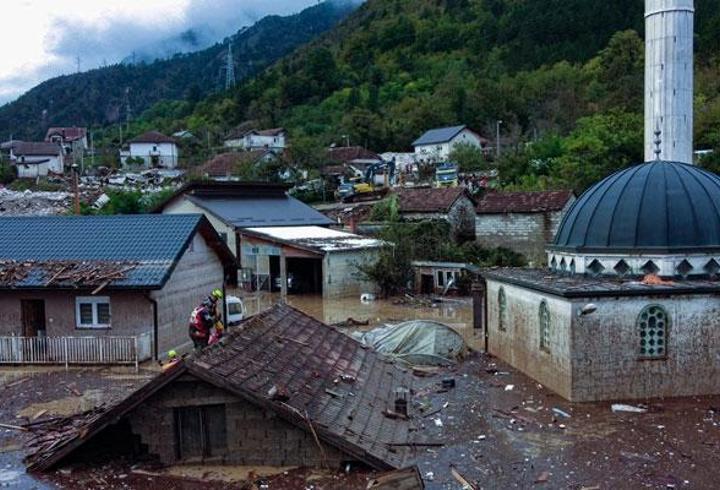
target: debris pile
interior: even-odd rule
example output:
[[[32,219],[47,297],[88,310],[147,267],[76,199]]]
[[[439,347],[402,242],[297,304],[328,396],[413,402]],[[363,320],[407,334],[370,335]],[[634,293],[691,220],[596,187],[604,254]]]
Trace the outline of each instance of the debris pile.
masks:
[[[22,192],[14,191],[7,189],[0,189],[0,215],[51,215],[64,214],[70,210],[72,206],[72,194],[65,192],[34,192],[27,190]]]
[[[115,262],[93,261],[78,262],[74,261],[0,261],[0,286],[18,286],[31,277],[40,279],[44,287],[60,284],[65,284],[76,287],[85,286],[97,286],[93,294],[103,289],[112,282],[126,278],[126,274],[138,265],[133,262]]]

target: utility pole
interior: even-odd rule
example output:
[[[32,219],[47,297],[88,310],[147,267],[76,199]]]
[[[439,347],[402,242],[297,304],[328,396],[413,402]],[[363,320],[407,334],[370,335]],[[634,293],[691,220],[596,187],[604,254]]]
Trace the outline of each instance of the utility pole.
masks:
[[[77,56],[76,57],[76,63],[77,73],[80,73],[81,69],[81,59],[79,55]]]
[[[504,122],[502,120],[498,120],[496,123],[496,161],[498,161],[501,155],[500,131],[501,126]]]
[[[132,110],[130,100],[130,88],[128,85],[125,89],[125,99],[126,121],[126,131],[129,133],[130,129],[129,125],[132,118]]]
[[[225,72],[226,76],[225,85],[225,89],[228,90],[233,87],[236,83],[235,68],[235,64],[232,52],[232,41],[229,41],[227,54]]]
[[[74,204],[74,215],[80,215],[80,210],[79,187],[79,183],[78,166],[75,162],[71,167],[73,175],[73,182]]]

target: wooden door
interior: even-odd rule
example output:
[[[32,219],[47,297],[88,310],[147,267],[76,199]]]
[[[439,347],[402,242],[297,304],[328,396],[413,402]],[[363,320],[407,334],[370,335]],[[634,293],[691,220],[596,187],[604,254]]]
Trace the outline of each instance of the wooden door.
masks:
[[[46,329],[45,316],[45,305],[44,300],[21,300],[22,325],[23,327],[23,336],[28,337],[37,337],[40,332],[44,333]]]

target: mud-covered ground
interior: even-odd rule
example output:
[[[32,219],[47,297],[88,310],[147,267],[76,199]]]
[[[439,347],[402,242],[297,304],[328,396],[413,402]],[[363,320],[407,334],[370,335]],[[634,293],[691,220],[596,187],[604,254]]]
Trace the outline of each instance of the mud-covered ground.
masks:
[[[610,403],[570,404],[526,376],[485,354],[473,354],[455,368],[422,379],[419,384],[427,386],[413,397],[413,416],[420,425],[424,445],[415,448],[415,459],[429,489],[461,489],[450,468],[481,488],[495,489],[516,488],[628,489],[643,488],[716,489],[720,478],[720,397],[635,401],[627,404],[646,409],[645,413],[612,412]],[[370,474],[342,474],[292,469],[190,467],[159,469],[135,466],[131,462],[115,461],[89,469],[68,465],[38,480],[24,474],[22,462],[26,433],[0,427],[0,487],[22,488],[145,489],[212,489],[241,488],[240,481],[253,482],[266,475],[270,489],[365,489]],[[143,384],[155,373],[155,366],[147,366],[137,374],[131,368],[55,369],[0,369],[0,423],[14,425],[80,412],[125,395]],[[363,312],[376,311],[372,323],[380,323],[405,312],[409,306],[367,306],[338,309],[339,321],[348,317],[364,321]],[[440,383],[443,378],[455,379],[455,388],[443,390]],[[436,311],[421,311],[412,315],[442,315]],[[459,319],[467,320],[463,309]]]

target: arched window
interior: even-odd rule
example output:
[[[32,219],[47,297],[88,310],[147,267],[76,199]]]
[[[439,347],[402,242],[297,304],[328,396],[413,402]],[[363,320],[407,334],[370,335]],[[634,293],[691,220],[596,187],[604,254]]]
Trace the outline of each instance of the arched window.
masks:
[[[667,342],[669,322],[669,317],[666,311],[663,307],[656,305],[651,305],[643,309],[638,318],[637,325],[639,333],[639,356],[644,359],[658,359],[665,358],[667,353]]]
[[[498,292],[498,327],[500,331],[505,331],[507,327],[507,322],[506,318],[507,314],[507,305],[505,292],[504,288],[501,287]]]
[[[540,349],[547,351],[549,351],[550,343],[550,313],[546,301],[542,301],[539,308],[539,325],[540,345]]]

